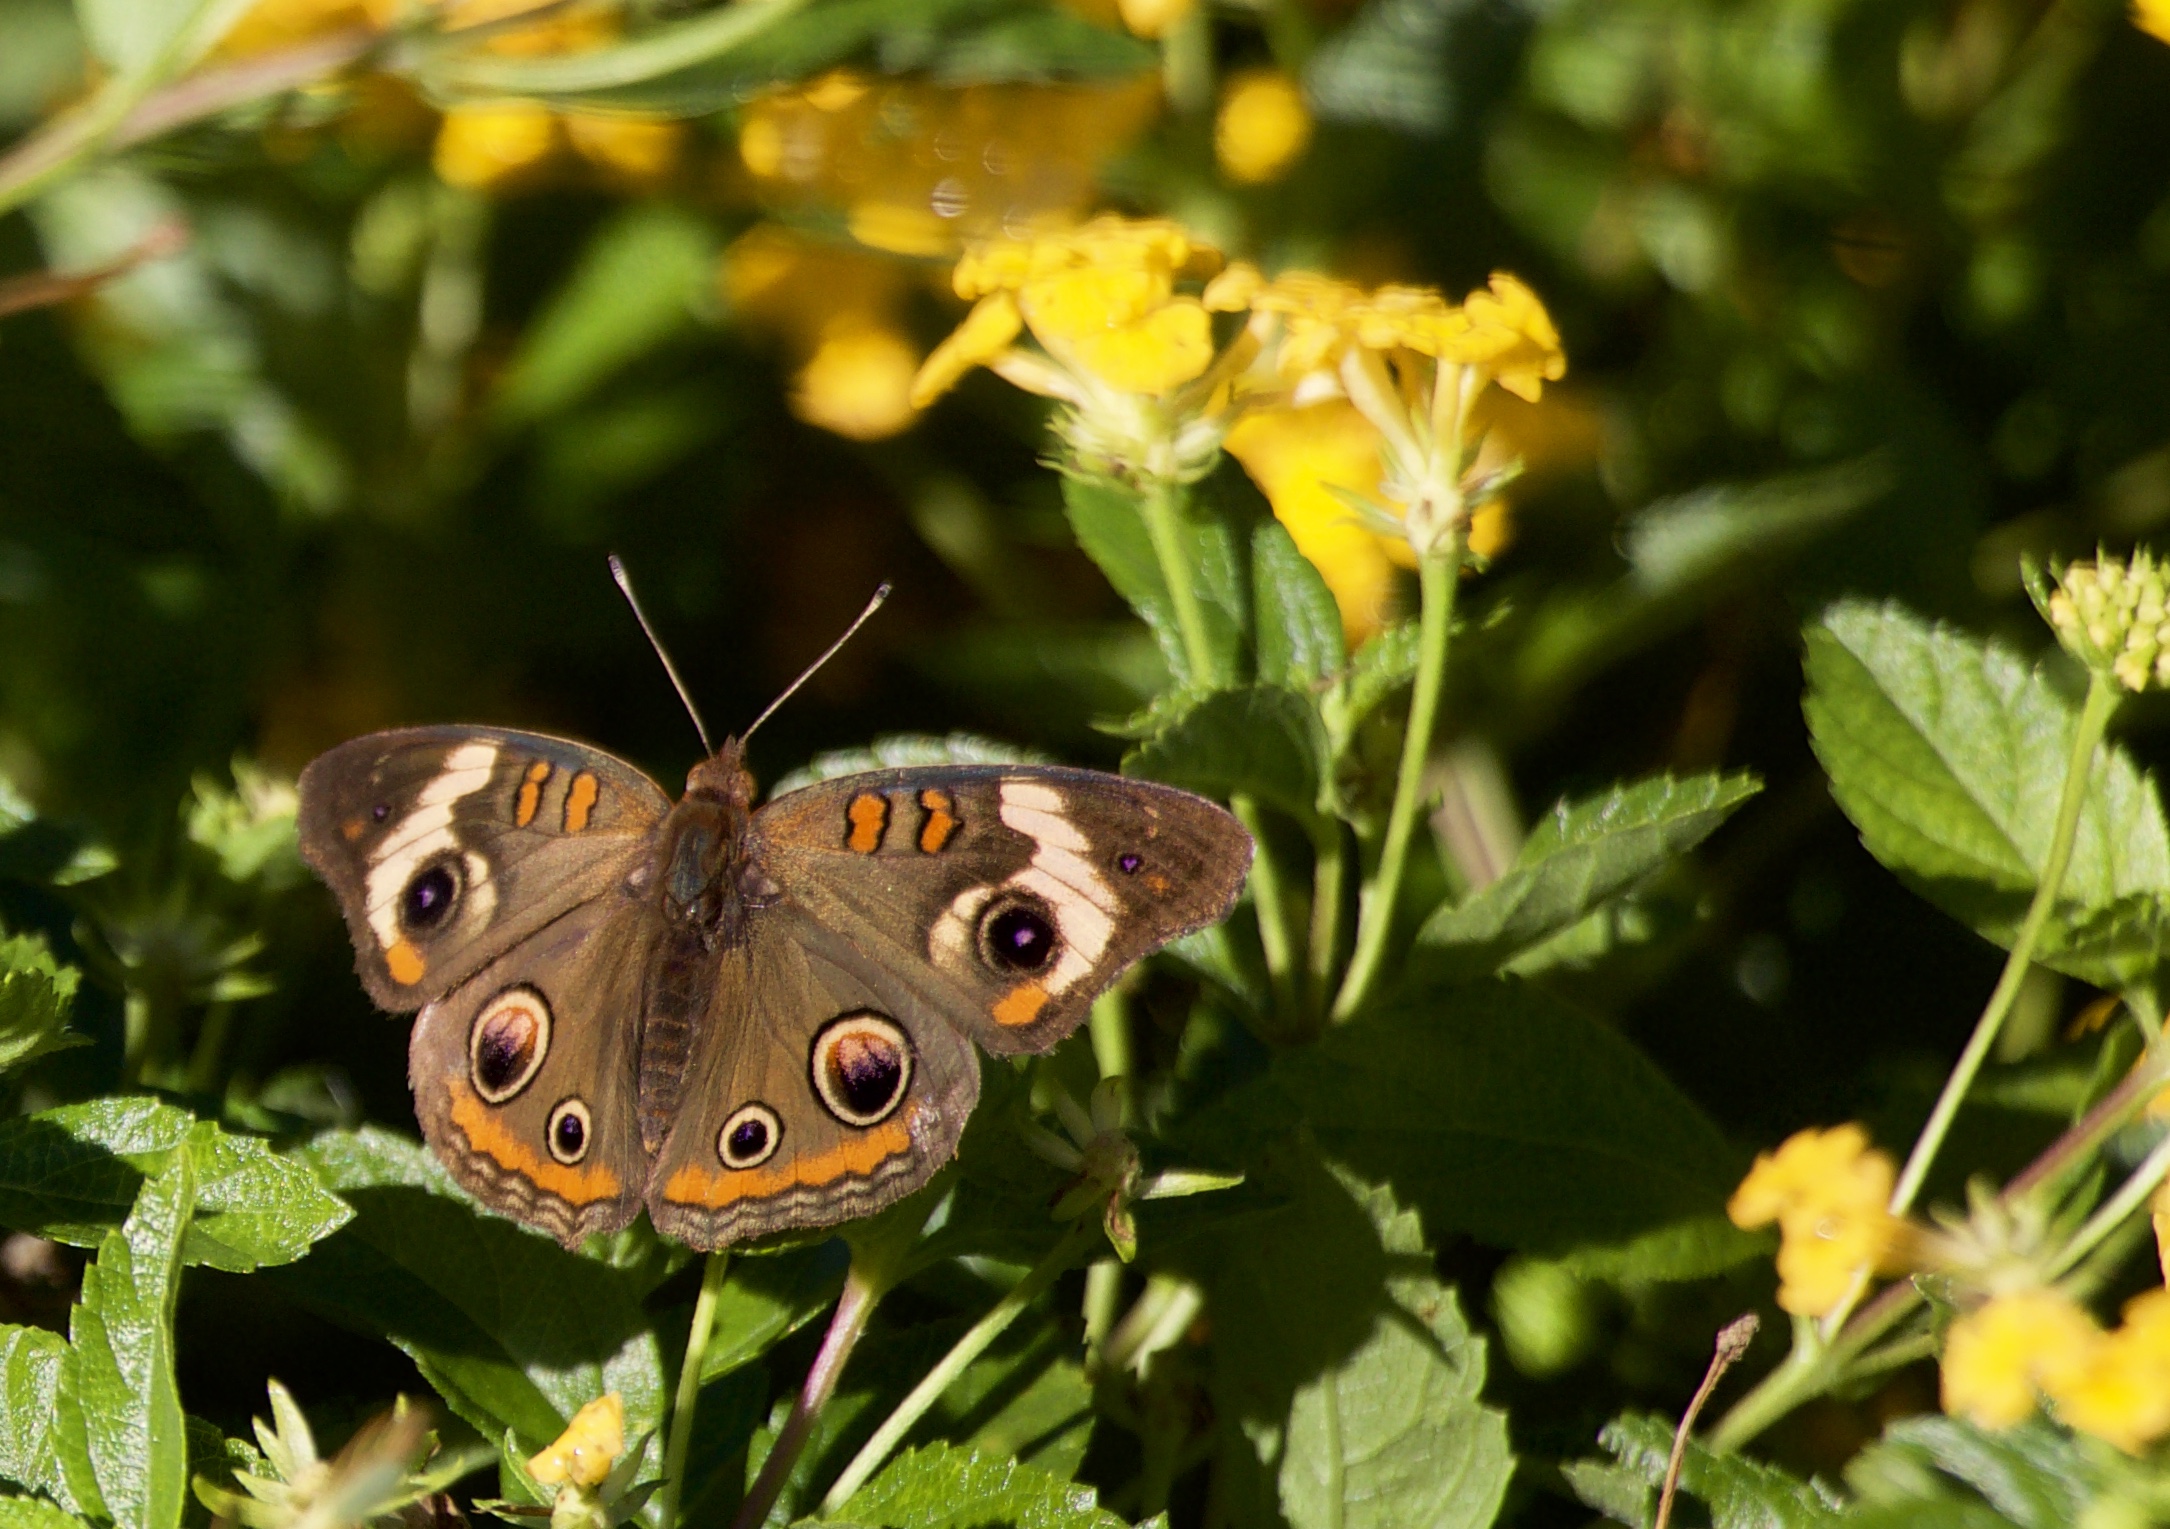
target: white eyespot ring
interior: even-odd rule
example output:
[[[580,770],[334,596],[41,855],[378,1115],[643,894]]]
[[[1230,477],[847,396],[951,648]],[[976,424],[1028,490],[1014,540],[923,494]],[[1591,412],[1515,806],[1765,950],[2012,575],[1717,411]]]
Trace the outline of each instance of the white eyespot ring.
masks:
[[[547,1056],[552,1040],[552,1014],[546,998],[531,985],[512,985],[491,998],[477,1014],[470,1028],[470,1080],[477,1094],[488,1103],[499,1106],[518,1096],[531,1083]]]
[[[718,1133],[717,1153],[726,1168],[737,1170],[754,1168],[769,1160],[778,1150],[783,1132],[782,1124],[776,1113],[764,1105],[757,1102],[743,1105],[729,1116]]]
[[[828,1023],[817,1036],[809,1054],[811,1081],[819,1101],[839,1122],[862,1129],[875,1125],[892,1115],[906,1097],[912,1073],[912,1049],[906,1033],[887,1017],[869,1009],[844,1013]]]
[[[546,1146],[552,1157],[562,1164],[569,1166],[577,1164],[586,1156],[592,1143],[592,1124],[589,1109],[578,1097],[571,1097],[558,1104],[550,1114],[545,1131]]]

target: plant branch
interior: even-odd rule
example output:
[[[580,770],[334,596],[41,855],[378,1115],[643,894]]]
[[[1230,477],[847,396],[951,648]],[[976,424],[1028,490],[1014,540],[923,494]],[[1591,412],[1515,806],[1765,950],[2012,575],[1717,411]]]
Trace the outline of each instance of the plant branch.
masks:
[[[877,1276],[858,1256],[856,1252],[835,1312],[791,1411],[733,1521],[733,1529],[759,1529],[787,1483],[809,1438],[814,1424],[833,1393],[853,1349],[863,1335],[868,1319],[887,1288],[887,1269]]]
[[[949,1387],[1035,1299],[1100,1235],[1096,1221],[1075,1224],[1045,1257],[1020,1279],[1009,1292],[959,1339],[890,1414],[836,1480],[822,1499],[821,1514],[832,1514],[848,1501],[884,1462],[899,1442]]]
[[[689,1330],[668,1425],[658,1521],[662,1529],[676,1529],[705,1356],[712,1333],[715,1310],[730,1262],[728,1253],[719,1250],[708,1255]]]
[[[2052,1262],[2049,1271],[2053,1277],[2069,1270],[2149,1200],[2170,1170],[2170,1137],[2165,1137],[2146,1157],[2114,1195],[2094,1212]]]
[[[1137,485],[1139,509],[1165,583],[1188,667],[1187,688],[1202,691],[1217,689],[1223,683],[1181,538],[1182,486],[1167,477],[1147,477]]]
[[[1463,536],[1456,530],[1439,550],[1420,563],[1421,609],[1418,664],[1409,719],[1378,871],[1361,900],[1355,952],[1333,1008],[1333,1020],[1342,1023],[1359,1011],[1378,981],[1391,932],[1407,857],[1423,794],[1422,785],[1438,711],[1463,551]]]
[[[2015,1001],[2037,944],[2051,914],[2069,864],[2094,757],[2120,696],[2115,681],[2105,672],[2091,670],[2088,691],[2075,729],[2048,854],[2036,889],[1999,978],[1969,1040],[1921,1132],[1896,1185],[1889,1209],[1902,1215],[1912,1207],[1957,1114]],[[1843,1319],[1844,1308],[1833,1317]]]
[[[1753,1311],[1731,1322],[1716,1335],[1713,1355],[1702,1380],[1683,1413],[1676,1430],[1652,1529],[1667,1529],[1685,1457],[1686,1447],[1697,1418],[1722,1377],[1746,1352],[1760,1325],[1760,1319]]]

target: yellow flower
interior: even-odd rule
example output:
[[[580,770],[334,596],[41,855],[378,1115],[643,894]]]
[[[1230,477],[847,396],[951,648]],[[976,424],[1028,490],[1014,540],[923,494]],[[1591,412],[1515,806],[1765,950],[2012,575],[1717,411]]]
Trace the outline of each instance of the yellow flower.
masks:
[[[561,118],[570,147],[592,163],[636,181],[653,181],[665,175],[675,163],[685,132],[682,122],[623,113],[572,113]]]
[[[1191,11],[1196,0],[1118,0],[1118,11],[1124,23],[1135,35],[1145,38],[1161,38]]]
[[[2170,42],[2170,0],[2133,0],[2132,19],[2135,25],[2145,32],[2166,42]]]
[[[2010,1428],[2033,1414],[2038,1389],[2062,1391],[2095,1360],[2106,1335],[2073,1299],[2054,1289],[2036,1288],[1997,1296],[1978,1309],[1957,1319],[1947,1332],[1941,1363],[1942,1408],[1989,1428]]]
[[[612,1391],[581,1407],[557,1440],[526,1462],[529,1474],[538,1484],[592,1489],[604,1483],[625,1447],[622,1396]]]
[[[910,393],[920,359],[917,349],[896,329],[885,326],[847,322],[825,337],[795,378],[790,400],[792,411],[802,420],[854,440],[873,440],[895,435],[908,427],[916,416]]]
[[[1842,1303],[1862,1274],[1884,1268],[1898,1247],[1907,1224],[1887,1209],[1896,1175],[1890,1157],[1869,1147],[1867,1133],[1857,1124],[1848,1124],[1825,1131],[1807,1129],[1786,1140],[1775,1154],[1761,1154],[1727,1205],[1729,1218],[1746,1229],[1778,1221],[1781,1233],[1779,1305],[1796,1314],[1823,1315]]]
[[[968,314],[965,320],[929,354],[913,382],[910,395],[913,406],[924,408],[956,384],[965,373],[978,366],[989,365],[1003,354],[1022,331],[1023,323],[1015,298],[1006,292],[998,292],[981,299]]]
[[[1494,273],[1486,290],[1471,293],[1463,307],[1469,328],[1448,340],[1441,357],[1486,368],[1504,389],[1532,403],[1540,397],[1543,382],[1557,380],[1565,374],[1565,360],[1556,326],[1531,289],[1507,273]]]
[[[2058,1364],[2044,1373],[2041,1383],[2064,1422],[2133,1454],[2170,1431],[2170,1290],[2156,1289],[2135,1298],[2125,1306],[2123,1324],[2104,1339],[2088,1346],[2077,1364]]]
[[[1241,184],[1260,184],[1276,180],[1303,155],[1312,137],[1313,119],[1299,84],[1281,70],[1261,69],[1235,73],[1224,89],[1215,124],[1215,154],[1225,176]]]
[[[1229,430],[1225,445],[1259,487],[1305,557],[1317,568],[1335,597],[1351,648],[1375,633],[1388,619],[1397,577],[1392,548],[1408,549],[1362,526],[1332,488],[1375,494],[1381,474],[1378,431],[1344,400],[1335,399],[1302,408],[1262,411],[1246,415]]]
[[[524,103],[502,103],[489,105],[456,107],[445,114],[434,148],[433,165],[440,178],[451,185],[480,189],[496,186],[540,164],[552,152],[557,128],[550,114],[541,107]]]
[[[397,0],[257,0],[218,42],[217,53],[226,57],[243,57],[294,45],[331,31],[352,27],[385,28],[396,19],[400,7]]]
[[[2133,691],[2170,685],[2170,562],[2158,560],[2140,548],[2128,559],[2106,556],[2069,564],[2057,574],[2042,610],[2063,646],[2092,669],[2107,669],[2120,684]]]

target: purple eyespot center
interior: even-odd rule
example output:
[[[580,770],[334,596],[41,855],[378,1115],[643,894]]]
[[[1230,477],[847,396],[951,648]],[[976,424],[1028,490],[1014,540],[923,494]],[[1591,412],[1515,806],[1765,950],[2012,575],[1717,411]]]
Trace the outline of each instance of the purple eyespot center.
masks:
[[[1142,866],[1142,857],[1135,853],[1125,853],[1119,856],[1117,863],[1120,870],[1125,874],[1135,874]]]

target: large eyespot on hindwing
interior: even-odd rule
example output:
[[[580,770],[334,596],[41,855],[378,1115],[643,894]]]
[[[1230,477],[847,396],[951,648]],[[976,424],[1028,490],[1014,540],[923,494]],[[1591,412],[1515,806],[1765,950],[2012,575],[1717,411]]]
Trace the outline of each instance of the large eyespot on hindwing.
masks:
[[[1061,947],[1060,931],[1052,912],[1041,899],[1007,887],[986,903],[980,914],[977,933],[981,957],[995,970],[1009,976],[1029,975],[1044,971],[1055,959]]]
[[[548,1054],[552,1036],[552,1016],[548,1002],[538,990],[525,984],[512,986],[495,995],[483,1006],[470,1027],[470,1079],[477,1094],[491,1105],[501,1105],[518,1096],[534,1078]]]
[[[427,934],[443,926],[456,906],[463,890],[462,866],[458,858],[436,860],[418,870],[405,884],[398,895],[398,917],[401,928],[409,934]]]
[[[592,1124],[589,1109],[577,1096],[562,1100],[551,1112],[546,1127],[546,1145],[552,1157],[566,1166],[576,1165],[587,1155],[592,1139]]]
[[[719,1158],[728,1169],[741,1170],[757,1167],[774,1155],[781,1141],[783,1126],[775,1112],[762,1103],[753,1102],[741,1106],[728,1117],[718,1135],[717,1147]]]
[[[911,1046],[903,1030],[885,1016],[871,1010],[857,1010],[836,1017],[817,1034],[810,1051],[810,1072],[814,1091],[825,1108],[842,1123],[861,1128],[875,1126],[895,1112],[907,1093],[912,1071]]]

